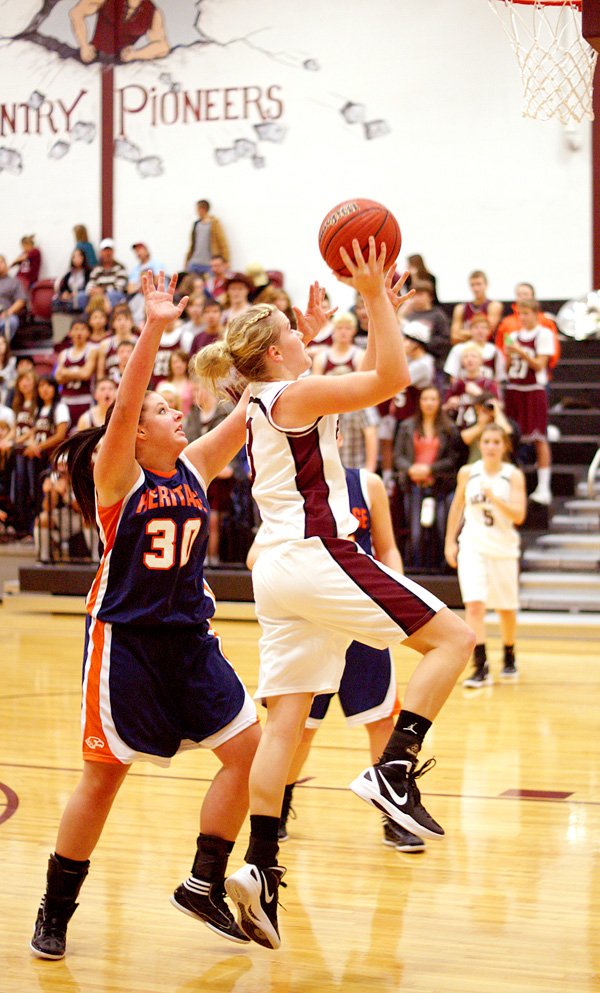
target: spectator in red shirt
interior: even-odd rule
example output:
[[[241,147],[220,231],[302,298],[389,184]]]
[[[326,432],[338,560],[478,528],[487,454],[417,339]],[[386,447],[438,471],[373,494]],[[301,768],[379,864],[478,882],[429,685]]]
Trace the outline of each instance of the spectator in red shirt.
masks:
[[[35,245],[33,234],[21,238],[22,251],[13,262],[10,267],[18,266],[16,276],[21,282],[26,293],[29,294],[32,285],[38,280],[41,266],[41,252]]]

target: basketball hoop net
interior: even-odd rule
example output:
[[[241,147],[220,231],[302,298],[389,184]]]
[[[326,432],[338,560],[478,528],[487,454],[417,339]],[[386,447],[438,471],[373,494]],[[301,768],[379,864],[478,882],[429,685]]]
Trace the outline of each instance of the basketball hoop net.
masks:
[[[523,84],[522,114],[526,117],[546,120],[556,116],[565,124],[587,118],[593,121],[592,96],[593,82],[597,53],[581,35],[581,0],[487,0],[499,18],[517,56]]]

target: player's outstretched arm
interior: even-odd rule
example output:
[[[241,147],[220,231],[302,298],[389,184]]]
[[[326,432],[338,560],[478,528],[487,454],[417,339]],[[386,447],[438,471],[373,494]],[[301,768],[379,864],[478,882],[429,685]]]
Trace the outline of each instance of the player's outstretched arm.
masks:
[[[135,457],[136,436],[146,389],[151,376],[162,333],[168,324],[179,317],[187,305],[188,296],[175,305],[173,298],[177,281],[176,273],[166,287],[164,272],[158,274],[156,285],[152,271],[142,273],[142,289],[145,297],[146,321],[139,338],[124,371],[117,393],[114,409],[100,447],[94,470],[94,480],[101,506],[111,506],[125,496],[136,480],[139,469]]]

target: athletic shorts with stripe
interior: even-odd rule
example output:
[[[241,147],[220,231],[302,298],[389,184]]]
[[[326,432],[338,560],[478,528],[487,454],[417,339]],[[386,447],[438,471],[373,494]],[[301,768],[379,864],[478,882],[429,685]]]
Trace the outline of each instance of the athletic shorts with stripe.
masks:
[[[339,701],[349,727],[372,723],[391,716],[400,712],[400,704],[397,693],[395,671],[389,649],[379,650],[353,640],[346,652],[344,669],[338,692]],[[321,694],[315,697],[306,724],[307,728],[318,728],[325,717],[334,694]]]
[[[347,646],[354,640],[381,649],[405,640],[424,625],[445,605],[438,598],[407,578],[398,574],[362,551],[353,541],[314,537],[280,543],[262,550],[252,572],[257,617],[261,626],[259,683],[255,699],[300,692],[327,693],[337,692],[343,672]]]
[[[215,749],[257,721],[256,709],[243,684],[222,652],[219,638],[207,622],[193,627],[159,625],[139,626],[103,622],[87,616],[84,655],[82,717],[83,756],[86,760],[128,764],[137,759],[148,759],[166,767],[177,752],[198,746]]]

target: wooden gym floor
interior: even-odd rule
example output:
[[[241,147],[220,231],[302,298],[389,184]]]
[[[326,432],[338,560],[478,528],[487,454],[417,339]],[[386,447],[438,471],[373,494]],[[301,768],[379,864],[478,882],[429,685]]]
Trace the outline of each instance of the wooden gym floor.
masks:
[[[576,634],[522,637],[519,644],[520,682],[468,693],[458,685],[428,738],[424,755],[437,754],[438,766],[421,781],[428,807],[445,826],[448,836],[419,855],[400,854],[383,846],[377,813],[346,790],[347,782],[368,763],[364,729],[346,730],[336,703],[317,739],[305,771],[309,782],[295,793],[297,815],[279,860],[289,868],[280,916],[283,944],[278,952],[232,945],[170,907],[168,896],[189,871],[195,847],[198,807],[217,764],[210,754],[189,753],[176,759],[169,770],[137,764],[124,785],[93,860],[69,934],[68,956],[61,962],[40,961],[29,955],[28,944],[60,813],[79,776],[79,681],[83,626],[82,617],[20,614],[0,607],[0,849],[2,853],[0,993],[371,993],[589,993],[600,990],[600,740],[598,714],[600,675],[597,640]],[[256,683],[257,627],[252,621],[225,621],[217,625],[229,655],[252,690]],[[411,668],[411,652],[398,649],[395,656],[401,689]],[[245,832],[229,863],[237,868],[244,852]],[[492,638],[492,669],[499,670],[499,644]]]

